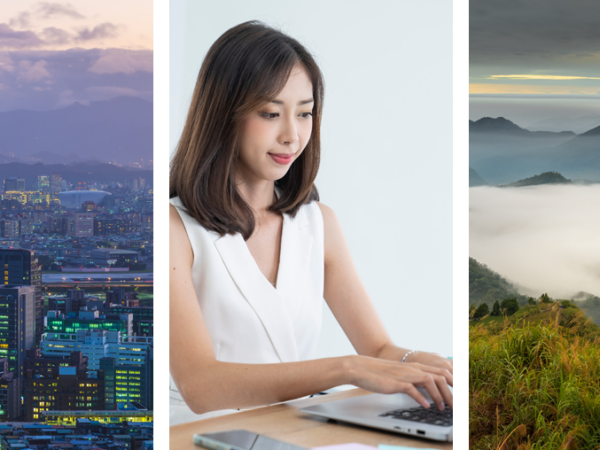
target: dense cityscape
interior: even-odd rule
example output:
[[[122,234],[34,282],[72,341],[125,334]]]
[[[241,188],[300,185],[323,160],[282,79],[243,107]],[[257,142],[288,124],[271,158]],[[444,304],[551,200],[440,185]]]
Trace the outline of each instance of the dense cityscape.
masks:
[[[126,178],[107,182],[66,180],[59,172],[27,178],[18,174],[2,179],[0,231],[0,264],[4,264],[4,283],[0,285],[0,449],[151,449],[153,437],[153,229],[151,172],[130,170]]]

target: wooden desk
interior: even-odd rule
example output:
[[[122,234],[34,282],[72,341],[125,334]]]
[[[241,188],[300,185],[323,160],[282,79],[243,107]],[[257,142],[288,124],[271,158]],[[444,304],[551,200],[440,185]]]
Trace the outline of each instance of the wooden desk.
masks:
[[[306,448],[346,443],[359,443],[375,446],[379,444],[398,445],[419,448],[452,449],[452,443],[442,443],[437,441],[425,440],[338,422],[331,421],[299,412],[299,409],[325,402],[369,394],[369,392],[360,388],[341,392],[259,408],[170,427],[170,450],[197,450],[201,448],[194,445],[192,437],[194,433],[204,433],[236,429],[243,429]]]

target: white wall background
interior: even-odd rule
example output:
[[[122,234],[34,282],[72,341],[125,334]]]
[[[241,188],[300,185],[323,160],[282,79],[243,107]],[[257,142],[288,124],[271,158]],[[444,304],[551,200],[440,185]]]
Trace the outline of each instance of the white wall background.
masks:
[[[307,0],[300,2],[230,0],[226,1],[170,0],[170,147],[174,149],[181,131],[199,68],[208,49],[221,34],[233,26],[252,19],[260,20],[296,38],[312,52],[324,73],[326,90],[322,135],[322,162],[317,182],[322,202],[332,207],[339,217],[360,275],[396,345],[452,355],[452,2],[446,0],[392,1]],[[318,357],[335,356],[355,352],[325,304]]]

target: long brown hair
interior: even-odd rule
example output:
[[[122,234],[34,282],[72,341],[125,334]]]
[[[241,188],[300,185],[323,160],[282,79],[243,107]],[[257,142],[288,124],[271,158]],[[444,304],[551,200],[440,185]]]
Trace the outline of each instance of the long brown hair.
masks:
[[[318,199],[318,193],[314,184],[320,161],[320,128],[324,90],[322,74],[311,54],[296,40],[257,21],[250,21],[229,29],[210,48],[200,69],[187,118],[170,170],[170,198],[178,196],[190,215],[204,227],[221,235],[239,233],[247,240],[252,234],[255,226],[253,210],[243,198],[236,187],[234,175],[242,121],[259,107],[275,98],[285,85],[294,66],[300,63],[312,81],[314,103],[311,136],[303,152],[293,163],[284,177],[274,183],[282,193],[269,210],[294,216],[302,205]]]

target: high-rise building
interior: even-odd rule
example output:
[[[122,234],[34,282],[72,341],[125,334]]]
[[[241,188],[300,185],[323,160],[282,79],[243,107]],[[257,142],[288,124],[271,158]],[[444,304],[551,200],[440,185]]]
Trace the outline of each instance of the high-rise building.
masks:
[[[145,386],[146,402],[145,406],[150,410],[153,410],[153,391],[154,379],[153,381],[154,368],[153,364],[154,348],[153,346],[149,346],[145,364],[144,366],[145,372]]]
[[[85,411],[104,410],[104,387],[103,372],[98,372],[98,378],[92,378],[85,374],[78,373],[76,367],[70,366],[58,367],[58,376],[54,378],[25,378],[25,421],[43,421],[43,411]]]
[[[88,359],[79,351],[73,351],[67,356],[59,356],[47,357],[43,356],[40,348],[31,348],[26,351],[26,358],[24,362],[24,374],[26,378],[55,378],[58,376],[60,367],[75,367],[77,375],[85,375],[87,371],[87,363]]]
[[[20,225],[18,220],[10,219],[0,219],[0,238],[7,239],[16,239],[20,237]]]
[[[88,306],[88,302],[91,301],[90,308],[94,306],[98,309],[104,309],[104,302],[100,302],[96,296],[85,296],[85,290],[81,289],[68,289],[66,296],[47,296],[48,304],[48,311],[56,311],[68,317],[71,312],[76,314],[81,310]]]
[[[43,357],[67,356],[74,351],[81,351],[88,359],[88,371],[95,371],[100,369],[100,358],[109,357],[117,359],[117,364],[121,364],[142,367],[148,359],[149,350],[153,345],[153,337],[122,337],[119,332],[110,331],[80,330],[75,333],[45,333],[40,346]]]
[[[120,332],[125,336],[130,336],[133,332],[133,314],[129,313],[101,315],[99,311],[85,311],[79,310],[76,314],[72,313],[65,316],[57,311],[49,311],[47,317],[47,331],[55,333],[75,333],[79,330],[103,330]]]
[[[93,236],[94,228],[94,214],[89,212],[83,213],[75,213],[75,237],[89,237]]]
[[[151,396],[149,392],[153,389],[150,385],[146,371],[146,363],[143,367],[118,364],[115,358],[101,358],[100,363],[100,368],[104,372],[105,388],[105,405],[107,410],[116,409],[119,403],[136,402],[140,403],[149,410],[150,408]]]
[[[153,336],[153,319],[141,319],[135,322],[134,328],[134,332],[139,336]]]
[[[34,252],[22,249],[0,249],[0,267],[2,267],[4,285],[17,285],[34,286],[35,290],[34,306],[35,318],[35,343],[39,342],[44,328],[43,305],[41,290],[41,270]]]
[[[38,177],[37,190],[41,192],[48,193],[50,189],[50,184],[49,177],[46,175],[41,175],[39,176]]]
[[[22,379],[14,376],[13,372],[8,371],[8,358],[3,356],[0,360],[0,422],[19,420],[21,415],[21,404],[20,400],[21,394]]]
[[[55,194],[61,192],[62,188],[62,176],[59,174],[51,174],[50,179],[50,193]]]
[[[8,361],[8,372],[12,372],[18,377],[23,377],[24,371],[24,362],[26,355],[26,350],[35,346],[35,310],[34,306],[35,286],[0,286],[0,357],[6,357]]]
[[[17,179],[16,177],[12,177],[4,180],[4,192],[13,192],[18,190],[17,183]]]
[[[127,314],[131,313],[133,316],[133,333],[139,336],[153,336],[153,307],[135,306],[136,307],[126,306],[119,306],[115,305],[110,307],[110,312],[114,314]],[[106,295],[108,301],[109,297],[108,291]],[[120,302],[111,302],[109,303],[122,303]]]

